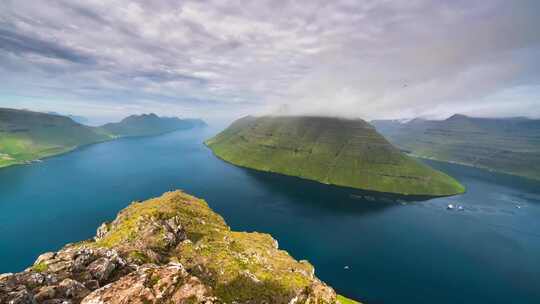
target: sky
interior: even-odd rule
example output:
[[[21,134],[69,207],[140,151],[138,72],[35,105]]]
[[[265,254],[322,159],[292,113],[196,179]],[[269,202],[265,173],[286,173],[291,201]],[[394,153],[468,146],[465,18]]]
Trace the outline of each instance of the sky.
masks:
[[[117,120],[129,114],[153,112],[162,115],[203,118],[209,120],[230,120],[249,114],[323,115],[370,119],[423,117],[442,118],[458,113],[487,117],[504,116],[540,116],[540,0],[455,0],[451,1],[401,0],[385,1],[337,0],[282,1],[278,0],[236,1],[201,0],[197,1],[59,0],[0,0],[0,106],[83,115],[96,122]]]

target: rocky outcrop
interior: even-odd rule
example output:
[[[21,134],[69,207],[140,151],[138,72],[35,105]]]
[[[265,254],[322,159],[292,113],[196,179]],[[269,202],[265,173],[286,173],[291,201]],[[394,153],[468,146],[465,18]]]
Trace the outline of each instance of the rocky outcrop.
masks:
[[[211,289],[196,277],[189,274],[180,263],[172,263],[164,266],[148,265],[142,266],[136,271],[103,288],[96,290],[84,298],[81,303],[86,304],[109,303],[115,304],[140,303],[160,303],[164,301],[169,301],[172,303],[211,303],[218,302],[216,298],[212,296]]]
[[[55,254],[51,252],[40,255],[33,266],[20,273],[3,275],[0,279],[0,303],[77,303],[93,291],[112,282],[136,269],[138,265],[130,265],[112,249],[81,247],[70,245]]]
[[[340,303],[334,291],[314,276],[314,268],[306,261],[296,261],[284,251],[278,249],[277,242],[267,234],[231,231],[222,218],[211,210],[204,201],[178,191],[142,203],[136,202],[120,212],[114,221],[100,225],[93,240],[68,245],[58,252],[44,253],[37,258],[33,266],[20,273],[0,275],[0,304],[35,304],[165,303]]]

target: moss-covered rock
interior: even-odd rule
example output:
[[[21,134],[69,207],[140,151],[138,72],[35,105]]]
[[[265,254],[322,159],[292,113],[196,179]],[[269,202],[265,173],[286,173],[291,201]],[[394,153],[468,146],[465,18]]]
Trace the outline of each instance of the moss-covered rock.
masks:
[[[456,194],[464,192],[464,187],[453,178],[422,163],[406,155],[393,146],[370,125],[361,119],[354,120],[324,117],[315,117],[273,116],[253,117],[249,116],[238,120],[218,135],[206,141],[207,146],[219,157],[235,165],[263,171],[278,173],[316,181],[323,183],[374,191],[410,195],[443,196]]]
[[[333,290],[314,276],[314,268],[306,261],[296,261],[285,251],[279,250],[277,241],[267,234],[232,231],[221,217],[210,209],[205,201],[179,191],[174,191],[144,202],[135,202],[120,212],[115,220],[99,227],[95,239],[68,245],[58,253],[47,253],[40,256],[34,266],[19,274],[0,276],[0,303],[8,302],[18,297],[33,299],[38,303],[54,303],[68,300],[74,303],[267,303],[343,303],[345,298],[339,298]]]

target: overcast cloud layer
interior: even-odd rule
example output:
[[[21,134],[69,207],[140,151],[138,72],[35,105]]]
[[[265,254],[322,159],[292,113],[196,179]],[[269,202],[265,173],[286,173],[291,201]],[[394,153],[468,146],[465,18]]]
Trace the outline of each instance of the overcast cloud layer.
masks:
[[[235,118],[248,113],[324,114],[366,118],[443,117],[455,113],[490,116],[540,115],[540,0],[437,1],[408,0],[400,1],[313,1],[147,1],[105,0],[72,1],[66,0],[1,0],[0,5],[0,106],[73,113],[114,120],[128,114],[146,112],[210,118],[223,117]]]

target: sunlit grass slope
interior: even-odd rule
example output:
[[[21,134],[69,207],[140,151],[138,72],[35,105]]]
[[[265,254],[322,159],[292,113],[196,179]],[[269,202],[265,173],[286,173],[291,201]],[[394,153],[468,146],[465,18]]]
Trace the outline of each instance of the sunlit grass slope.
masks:
[[[361,119],[351,120],[325,117],[285,116],[273,116],[253,117],[249,116],[236,121],[228,128],[213,138],[206,141],[207,146],[219,157],[233,164],[249,168],[299,177],[324,183],[374,191],[412,195],[446,196],[464,192],[464,187],[458,182],[444,173],[435,170],[402,153],[393,146],[370,125]]]

